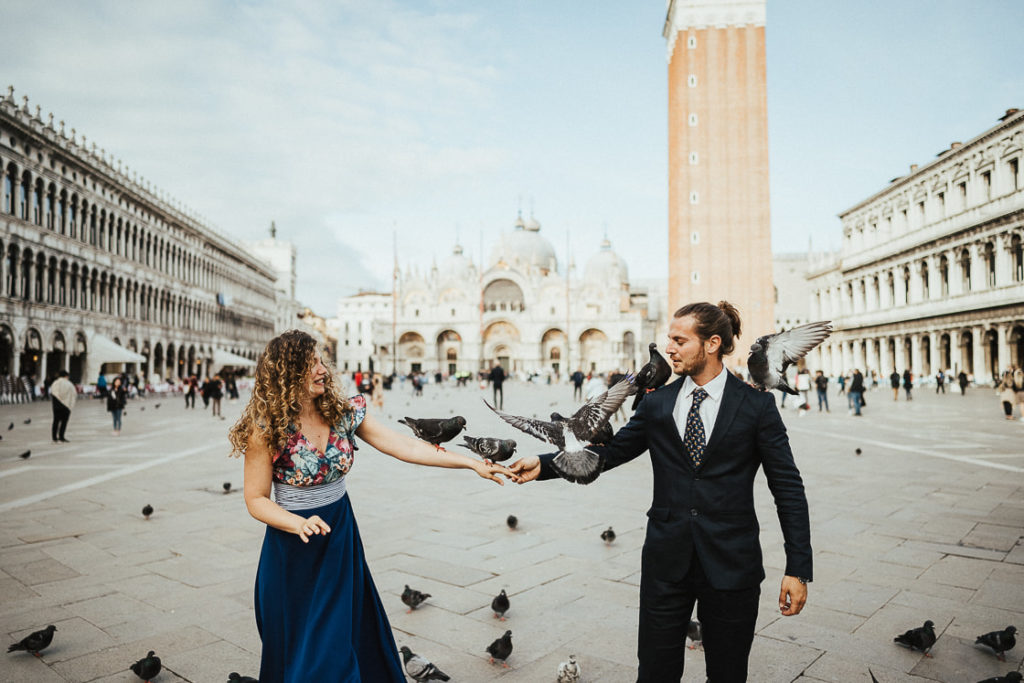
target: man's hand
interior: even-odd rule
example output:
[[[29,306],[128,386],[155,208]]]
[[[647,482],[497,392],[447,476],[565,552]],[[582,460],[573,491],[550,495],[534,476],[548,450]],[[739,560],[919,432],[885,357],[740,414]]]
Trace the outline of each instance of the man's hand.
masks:
[[[525,483],[537,479],[541,471],[541,465],[539,457],[535,456],[526,456],[511,464],[508,469],[519,477],[517,483]]]
[[[779,601],[780,612],[784,616],[792,616],[800,613],[806,603],[807,597],[807,585],[800,582],[798,578],[786,575],[782,580]]]

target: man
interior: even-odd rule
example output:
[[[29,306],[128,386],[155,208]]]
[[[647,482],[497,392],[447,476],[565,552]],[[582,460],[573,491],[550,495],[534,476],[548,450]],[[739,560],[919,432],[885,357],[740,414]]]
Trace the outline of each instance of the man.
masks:
[[[967,374],[962,370],[958,374],[958,384],[963,397],[969,384],[969,379]]]
[[[816,372],[815,383],[817,393],[819,413],[822,411],[822,406],[824,405],[825,412],[830,412],[828,402],[827,392],[829,380],[820,369]]]
[[[858,369],[854,369],[848,393],[853,402],[854,416],[862,416],[861,409],[863,405],[864,385],[864,379],[862,374]]]
[[[898,401],[899,390],[900,384],[900,375],[895,368],[889,378],[891,387],[893,392],[894,401]]]
[[[582,399],[582,389],[585,377],[581,370],[577,369],[570,377],[574,387],[574,400],[578,401]]]
[[[903,380],[903,386],[905,390],[906,396],[906,400],[912,400],[913,376],[909,368],[904,371],[902,378]]]
[[[77,391],[73,383],[68,379],[69,374],[66,370],[62,370],[58,373],[58,377],[51,385],[49,391],[51,398],[53,417],[51,432],[53,442],[68,442],[65,437],[65,433],[72,409],[77,398]]]
[[[708,680],[718,683],[745,682],[757,615],[761,581],[765,579],[752,482],[762,465],[775,501],[784,537],[787,562],[779,598],[780,612],[786,616],[798,614],[805,604],[812,568],[808,509],[801,478],[794,462],[785,429],[772,395],[750,387],[723,368],[722,356],[731,352],[741,324],[735,308],[724,302],[690,304],[676,311],[670,327],[666,353],[680,379],[647,395],[631,419],[607,446],[590,448],[603,457],[605,471],[651,451],[654,489],[642,559],[638,653],[640,683],[679,682],[683,672],[686,631],[695,602],[702,627]],[[522,458],[510,468],[526,481],[556,477],[550,463],[555,454]]]
[[[503,409],[503,383],[506,377],[504,370],[499,361],[491,370],[489,376],[493,389],[493,401],[497,409]]]
[[[945,376],[944,372],[940,368],[936,375],[936,394],[941,393],[946,394],[945,383]]]

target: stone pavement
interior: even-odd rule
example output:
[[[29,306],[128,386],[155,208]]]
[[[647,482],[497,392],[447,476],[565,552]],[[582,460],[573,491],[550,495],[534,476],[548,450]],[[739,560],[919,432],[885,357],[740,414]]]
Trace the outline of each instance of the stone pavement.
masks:
[[[864,418],[847,415],[844,398],[832,396],[832,414],[784,412],[810,501],[816,574],[803,615],[779,617],[776,597],[784,563],[782,541],[770,494],[759,476],[757,496],[767,574],[751,661],[751,682],[869,681],[868,666],[882,683],[917,681],[972,681],[1022,668],[1024,644],[1011,651],[1007,665],[973,644],[975,635],[1012,624],[1024,629],[1024,422],[1006,422],[992,390],[936,396],[925,388],[909,403],[884,391],[870,392]],[[68,431],[69,445],[50,444],[48,404],[0,406],[0,626],[9,643],[50,623],[59,630],[40,660],[22,653],[3,655],[0,681],[135,681],[127,666],[154,649],[166,665],[157,681],[221,682],[231,670],[256,676],[260,646],[252,614],[252,585],[264,527],[247,515],[240,490],[224,495],[222,481],[242,487],[242,463],[228,458],[225,432],[242,407],[225,403],[225,422],[202,410],[186,411],[180,398],[130,401],[121,437],[112,437],[100,401],[78,401]],[[399,643],[427,656],[458,681],[552,682],[558,663],[575,652],[589,682],[635,681],[635,651],[640,555],[651,492],[650,464],[644,456],[583,488],[557,481],[499,488],[467,472],[420,468],[381,455],[363,445],[348,484],[371,566]],[[397,390],[386,395],[385,420],[459,412],[468,418],[470,434],[513,435],[479,401],[485,392],[428,387],[421,400]],[[505,410],[527,414],[571,409],[571,388],[508,383]],[[939,635],[932,659],[893,645],[893,635],[932,619]],[[516,645],[507,670],[488,664],[483,648],[508,627]],[[408,615],[398,597],[406,583],[434,595],[422,608]],[[505,623],[493,619],[489,601],[503,587],[513,603]],[[702,652],[688,651],[685,681],[704,681]],[[542,452],[540,444],[517,433],[521,453]],[[598,534],[612,524],[619,537],[607,547]],[[504,524],[509,512],[519,516],[520,529],[511,533]],[[139,513],[148,502],[157,510],[148,522]],[[16,458],[26,447],[33,450],[29,461]]]

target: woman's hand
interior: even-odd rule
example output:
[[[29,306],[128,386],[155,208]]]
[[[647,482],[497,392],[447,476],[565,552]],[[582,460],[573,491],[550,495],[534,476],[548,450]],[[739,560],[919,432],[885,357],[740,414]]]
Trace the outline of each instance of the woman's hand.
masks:
[[[520,484],[529,482],[537,479],[541,472],[541,463],[539,457],[535,456],[526,456],[513,463],[510,467],[510,471],[516,475],[515,481]]]
[[[471,467],[480,477],[492,480],[496,482],[500,485],[504,485],[504,480],[498,476],[503,475],[514,481],[519,479],[509,469],[501,465],[495,464],[489,461],[475,461]]]
[[[325,535],[330,532],[330,527],[317,515],[305,518],[295,514],[295,525],[289,530],[293,533],[299,536],[304,543],[308,543],[310,535]]]

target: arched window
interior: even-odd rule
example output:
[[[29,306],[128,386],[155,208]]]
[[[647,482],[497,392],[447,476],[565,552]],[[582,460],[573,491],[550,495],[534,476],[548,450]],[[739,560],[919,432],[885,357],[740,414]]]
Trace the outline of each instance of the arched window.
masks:
[[[983,252],[983,257],[986,269],[986,281],[987,287],[992,288],[996,286],[996,274],[995,251],[993,243],[989,242],[984,245]]]
[[[23,173],[22,181],[19,185],[18,198],[18,216],[23,220],[29,220],[29,205],[28,205],[31,183],[31,177],[29,171]]]
[[[971,261],[969,249],[965,248],[960,253],[959,263],[960,265],[963,288],[962,289],[966,292],[971,290]]]
[[[16,167],[11,163],[4,172],[2,168],[3,173],[2,184],[2,209],[4,214],[14,214],[14,201],[13,197],[14,187],[14,179],[17,173]]]
[[[942,255],[939,266],[940,272],[941,294],[944,298],[949,296],[949,261],[946,255]]]
[[[44,192],[43,185],[43,179],[37,179],[32,192],[32,219],[35,224],[41,226],[43,225],[43,196]]]
[[[927,261],[922,261],[921,266],[921,278],[923,298],[927,300],[930,298],[929,281],[929,270]]]
[[[50,184],[47,190],[44,207],[46,227],[50,230],[55,230],[56,201],[56,185]]]

